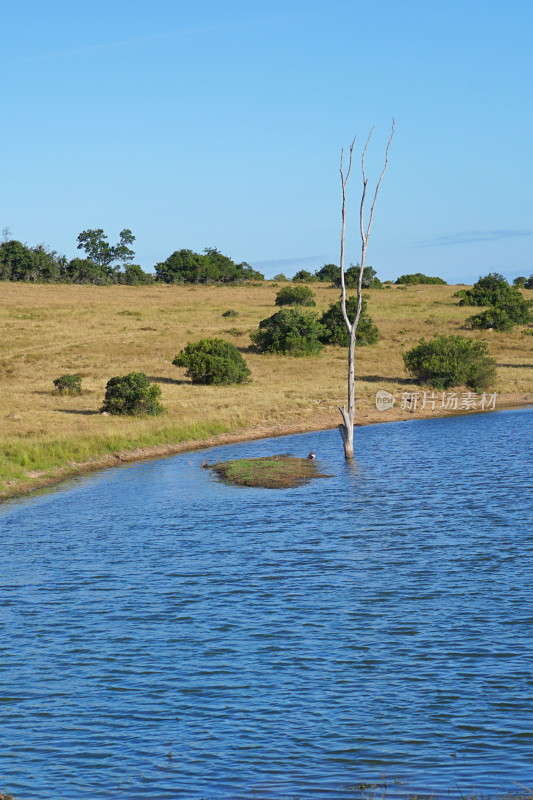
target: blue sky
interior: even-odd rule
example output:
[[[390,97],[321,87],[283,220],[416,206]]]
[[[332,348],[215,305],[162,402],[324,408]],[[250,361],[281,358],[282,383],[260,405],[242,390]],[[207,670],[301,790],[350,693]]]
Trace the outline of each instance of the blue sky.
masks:
[[[198,0],[194,3],[180,0],[76,0],[20,0],[3,6],[0,81],[3,123],[0,129],[0,228],[9,227],[13,237],[32,245],[43,242],[71,258],[76,255],[76,237],[83,229],[102,227],[114,244],[122,227],[135,233],[136,261],[149,270],[177,249],[215,246],[235,260],[249,262],[269,276],[338,261],[340,218],[339,152],[357,134],[357,154],[348,196],[348,261],[359,260],[358,210],[361,188],[360,151],[371,127],[376,126],[366,161],[370,185],[378,178],[393,115],[397,123],[388,168],[378,200],[367,258],[383,280],[416,270],[466,284],[493,270],[510,277],[533,274],[532,64],[533,1],[529,0],[372,0],[304,0]]]

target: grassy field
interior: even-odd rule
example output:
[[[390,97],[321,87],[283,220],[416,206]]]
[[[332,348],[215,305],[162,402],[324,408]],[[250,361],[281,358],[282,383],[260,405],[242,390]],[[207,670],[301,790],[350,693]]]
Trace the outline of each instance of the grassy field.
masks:
[[[135,450],[137,456],[152,454],[149,448],[174,446],[181,442],[212,440],[218,434],[256,430],[264,433],[334,426],[341,420],[336,406],[346,401],[346,351],[330,346],[316,357],[294,358],[250,353],[249,332],[275,311],[274,300],[278,287],[270,281],[257,286],[203,287],[163,285],[154,287],[42,285],[2,282],[0,370],[1,387],[0,432],[2,455],[0,466],[0,498],[40,484],[114,454]],[[369,311],[382,334],[378,345],[358,349],[356,390],[360,421],[376,419],[374,400],[376,390],[383,387],[398,397],[408,384],[401,354],[423,336],[430,337],[435,333],[460,334],[486,340],[498,366],[497,390],[500,403],[533,401],[533,336],[524,335],[522,325],[510,333],[462,331],[463,321],[476,309],[458,307],[452,286],[395,287],[367,292]],[[253,376],[249,384],[224,387],[193,386],[170,361],[186,343],[209,335],[227,338],[242,349]],[[140,370],[161,385],[166,415],[154,418],[118,418],[99,414],[108,378]],[[84,392],[79,398],[53,395],[53,380],[67,372],[82,375]],[[339,297],[339,290],[313,283],[320,313]],[[228,308],[239,312],[235,318],[221,316]],[[408,415],[395,408],[396,418]]]

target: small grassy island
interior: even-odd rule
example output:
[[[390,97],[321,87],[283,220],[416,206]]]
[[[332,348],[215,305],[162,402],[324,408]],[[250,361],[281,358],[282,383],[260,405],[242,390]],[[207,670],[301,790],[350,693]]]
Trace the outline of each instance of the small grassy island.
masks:
[[[206,464],[205,467],[212,470],[225,480],[238,485],[265,488],[289,488],[296,487],[308,482],[314,478],[323,477],[331,477],[318,471],[315,462],[306,458],[298,458],[284,454],[265,457],[233,460],[226,462],[218,462],[212,465]]]

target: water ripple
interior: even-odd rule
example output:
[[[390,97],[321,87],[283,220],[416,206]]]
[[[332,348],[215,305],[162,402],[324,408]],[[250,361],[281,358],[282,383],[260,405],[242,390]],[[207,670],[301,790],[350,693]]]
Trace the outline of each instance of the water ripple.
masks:
[[[466,790],[510,790],[512,781],[533,782],[533,605],[530,594],[533,576],[531,410],[366,427],[356,431],[357,464],[346,466],[337,432],[330,431],[215,448],[208,459],[315,451],[325,472],[336,476],[288,491],[245,489],[224,485],[201,467],[206,451],[111,470],[70,482],[66,487],[1,507],[0,594],[0,783],[23,800],[66,796],[70,800],[200,798],[354,798],[357,783],[398,779],[404,786],[388,792],[444,790],[457,785]]]

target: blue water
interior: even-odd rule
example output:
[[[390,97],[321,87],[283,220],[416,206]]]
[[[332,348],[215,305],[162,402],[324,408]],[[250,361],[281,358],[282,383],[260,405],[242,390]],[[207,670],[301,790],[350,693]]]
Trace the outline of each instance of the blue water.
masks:
[[[337,430],[227,446],[97,473],[44,494],[0,507],[0,785],[22,800],[128,800],[268,798],[354,798],[360,782],[388,782],[387,797],[409,792],[515,790],[514,781],[533,786],[533,646],[532,409],[364,427],[356,430],[357,463],[345,464]],[[201,466],[202,461],[279,453],[304,455],[313,448],[323,469],[334,476],[289,491],[226,486]]]

